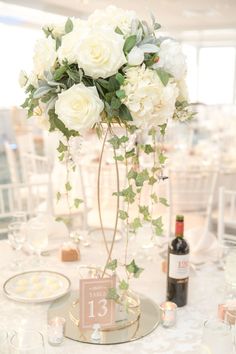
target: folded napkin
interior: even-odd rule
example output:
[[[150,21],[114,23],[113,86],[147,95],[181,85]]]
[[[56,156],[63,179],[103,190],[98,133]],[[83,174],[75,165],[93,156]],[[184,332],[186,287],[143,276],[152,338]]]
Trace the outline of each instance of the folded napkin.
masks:
[[[216,261],[218,256],[218,242],[214,234],[210,232],[205,232],[204,228],[198,227],[199,228],[194,228],[185,232],[185,237],[188,242],[190,246],[190,261],[195,264],[204,263],[210,261]]]

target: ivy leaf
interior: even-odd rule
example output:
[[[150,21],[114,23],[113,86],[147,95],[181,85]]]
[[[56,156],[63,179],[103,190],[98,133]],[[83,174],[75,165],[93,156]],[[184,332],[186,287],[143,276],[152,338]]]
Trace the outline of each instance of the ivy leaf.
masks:
[[[143,227],[142,226],[140,218],[138,218],[138,217],[134,219],[132,223],[130,223],[130,227],[135,231],[139,228]]]
[[[116,288],[109,288],[108,291],[107,295],[107,299],[110,300],[118,301],[119,297],[119,294],[118,296]]]
[[[163,137],[165,135],[165,131],[166,131],[167,124],[166,123],[159,126],[160,128],[160,133]]]
[[[125,41],[123,49],[126,54],[128,54],[132,49],[135,45],[137,40],[137,36],[136,35],[132,35],[128,37],[127,38]]]
[[[124,198],[124,200],[128,203],[132,203],[130,204],[134,203],[136,194],[134,192],[132,186],[127,187],[129,188],[124,189],[121,193],[121,194]]]
[[[128,213],[127,212],[123,210],[119,210],[119,218],[122,220],[126,220],[128,217]]]
[[[150,154],[150,153],[154,152],[154,150],[152,146],[150,144],[146,144],[144,147],[144,151],[146,154]]]
[[[160,197],[159,200],[159,202],[165,206],[169,207],[169,205],[166,198]]]
[[[167,159],[167,157],[162,153],[160,153],[158,157],[159,159],[160,164],[164,164]]]
[[[123,279],[124,280],[120,281],[119,288],[121,290],[128,290],[129,286],[129,284]]]
[[[156,203],[158,203],[158,198],[156,194],[157,193],[152,193],[150,196],[152,200]]]
[[[117,136],[113,136],[110,140],[107,141],[112,145],[114,149],[118,149],[120,146],[120,142],[118,137]]]
[[[127,121],[133,121],[132,115],[131,114],[127,106],[123,104],[122,104],[119,109],[119,116],[122,120]]]
[[[118,264],[117,263],[117,259],[115,259],[111,261],[107,264],[106,268],[111,270],[114,271],[116,270]]]
[[[124,143],[128,142],[129,140],[130,139],[126,136],[121,136],[123,137],[119,137],[121,138],[119,139],[121,144]]]
[[[155,232],[157,236],[161,236],[163,233],[163,226],[164,226],[162,221],[162,217],[159,217],[159,218],[152,220],[152,225],[155,226]]]
[[[144,182],[148,180],[149,180],[149,175],[147,169],[144,169],[144,170],[137,174],[137,176],[135,182],[137,187],[143,186]]]
[[[116,75],[116,79],[119,83],[121,85],[124,83],[125,79],[125,78],[121,73],[117,73]]]
[[[149,179],[148,185],[149,184],[150,185],[154,185],[157,181],[158,180],[154,177],[152,175]]]
[[[60,141],[59,144],[58,148],[57,149],[58,152],[60,153],[64,152],[68,150],[68,147]]]
[[[130,264],[126,265],[126,270],[136,278],[138,278],[144,269],[137,266],[134,259],[133,259]]]
[[[163,69],[160,68],[156,70],[159,77],[163,85],[165,86],[167,85],[169,80],[171,76],[170,74],[163,70]]]
[[[75,199],[74,200],[74,204],[75,208],[79,208],[80,204],[84,202],[82,201],[84,200],[77,198]]]
[[[72,187],[70,183],[71,182],[67,182],[65,185],[66,190],[69,191],[73,188]]]
[[[121,155],[116,156],[112,157],[115,159],[113,160],[119,161],[123,161],[124,159],[125,158]]]
[[[135,156],[135,149],[134,148],[131,150],[126,152],[125,154],[125,158],[130,158],[134,156]]]
[[[73,29],[73,23],[71,19],[69,18],[68,18],[65,25],[65,31],[66,33],[70,33]]]
[[[65,66],[62,66],[57,69],[55,71],[53,76],[54,80],[59,81],[63,76],[67,69]]]
[[[148,206],[139,206],[139,211],[143,216],[145,221],[150,221],[151,217],[151,215],[150,215]]]
[[[59,192],[58,191],[56,197],[57,199],[57,203],[61,198],[61,193]]]
[[[130,179],[134,179],[135,180],[138,174],[133,168],[131,168],[127,175],[127,177],[130,181]]]

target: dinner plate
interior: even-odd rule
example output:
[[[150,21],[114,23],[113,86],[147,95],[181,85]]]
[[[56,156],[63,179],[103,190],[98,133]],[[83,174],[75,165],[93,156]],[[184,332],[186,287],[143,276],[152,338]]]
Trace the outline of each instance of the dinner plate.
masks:
[[[18,274],[10,278],[5,282],[3,286],[3,290],[6,296],[11,299],[17,301],[27,303],[38,303],[50,301],[57,299],[69,292],[71,286],[71,282],[67,277],[62,274],[56,272],[50,271],[45,271],[31,271]]]

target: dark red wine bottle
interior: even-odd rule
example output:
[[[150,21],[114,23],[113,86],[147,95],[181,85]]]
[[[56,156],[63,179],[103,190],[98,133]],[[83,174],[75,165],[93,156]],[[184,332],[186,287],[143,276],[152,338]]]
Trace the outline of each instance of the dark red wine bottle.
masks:
[[[167,300],[176,303],[177,307],[181,307],[187,304],[188,289],[189,273],[189,246],[187,242],[184,238],[184,216],[180,215],[177,215],[176,218],[175,237],[170,244],[168,248],[168,261],[167,284]]]

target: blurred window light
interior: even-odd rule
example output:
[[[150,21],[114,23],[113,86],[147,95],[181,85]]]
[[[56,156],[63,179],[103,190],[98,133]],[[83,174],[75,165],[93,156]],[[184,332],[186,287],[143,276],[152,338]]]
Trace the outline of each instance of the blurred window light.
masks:
[[[197,49],[194,45],[183,44],[182,47],[184,53],[186,57],[187,67],[188,68],[186,81],[188,86],[189,98],[191,102],[195,102],[198,100],[197,93],[197,79],[198,75],[197,58]]]
[[[204,48],[200,48],[199,54],[198,81],[198,101],[208,104],[228,104],[233,103],[234,97],[235,75],[235,47],[206,47]]]

